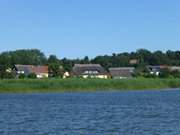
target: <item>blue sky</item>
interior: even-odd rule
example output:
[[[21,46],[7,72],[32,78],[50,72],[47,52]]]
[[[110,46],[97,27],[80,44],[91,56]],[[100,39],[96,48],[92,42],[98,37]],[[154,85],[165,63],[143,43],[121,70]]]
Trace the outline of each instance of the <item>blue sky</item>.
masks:
[[[174,50],[180,49],[180,0],[0,0],[0,52],[10,50],[34,48],[41,49],[46,55],[53,54],[57,55],[60,58],[65,57],[72,58],[83,57],[87,55],[90,57],[107,54],[116,53],[127,51],[134,51],[140,48],[145,48],[153,51],[156,50],[162,50],[164,51],[169,49]]]

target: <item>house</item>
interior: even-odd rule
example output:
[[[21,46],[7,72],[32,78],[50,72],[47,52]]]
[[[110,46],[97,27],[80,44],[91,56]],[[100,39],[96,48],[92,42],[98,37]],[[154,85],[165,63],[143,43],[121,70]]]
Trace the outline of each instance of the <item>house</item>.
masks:
[[[107,71],[99,64],[75,64],[72,71],[73,76],[85,78],[98,78],[107,79],[108,77]]]
[[[168,67],[170,71],[179,71],[180,73],[180,66],[170,66]]]
[[[149,69],[150,74],[153,74],[158,76],[159,75],[161,70],[164,69],[168,69],[168,66],[162,65],[150,66],[151,65],[147,66],[148,71]]]
[[[113,79],[120,79],[127,78],[131,78],[133,73],[134,73],[135,68],[133,67],[116,67],[112,68],[109,68],[109,70],[110,74]]]
[[[15,65],[14,69],[15,69],[17,76],[20,76],[18,75],[23,74],[27,76],[32,73],[36,74],[36,77],[39,78],[48,78],[48,66],[42,66],[28,65]]]

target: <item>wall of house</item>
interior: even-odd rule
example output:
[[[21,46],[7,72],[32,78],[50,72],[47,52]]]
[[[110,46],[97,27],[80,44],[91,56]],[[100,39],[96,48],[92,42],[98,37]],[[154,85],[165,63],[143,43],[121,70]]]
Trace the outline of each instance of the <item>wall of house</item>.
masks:
[[[132,75],[131,77],[119,76],[114,76],[111,78],[116,79],[123,79],[132,78]]]
[[[48,78],[48,73],[39,73],[35,75],[38,76],[36,77],[40,79],[43,78]]]
[[[106,75],[98,75],[97,78],[106,79],[109,77]]]
[[[82,78],[86,78],[84,79],[89,78],[96,78],[103,79],[107,79],[109,77],[106,75],[82,75]]]

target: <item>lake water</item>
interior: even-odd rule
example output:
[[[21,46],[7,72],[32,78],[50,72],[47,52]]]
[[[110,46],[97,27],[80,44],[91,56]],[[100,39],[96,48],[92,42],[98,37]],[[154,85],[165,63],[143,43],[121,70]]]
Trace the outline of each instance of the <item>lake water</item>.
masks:
[[[166,91],[141,91],[115,92],[79,93],[49,94],[0,94],[0,135],[180,135],[180,90],[168,90]]]

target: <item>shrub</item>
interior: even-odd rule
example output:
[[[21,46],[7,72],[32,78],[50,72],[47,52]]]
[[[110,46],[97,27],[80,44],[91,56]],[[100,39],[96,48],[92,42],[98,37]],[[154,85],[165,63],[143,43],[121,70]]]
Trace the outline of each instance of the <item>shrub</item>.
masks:
[[[4,73],[2,78],[7,79],[11,79],[15,78],[15,74],[13,73],[6,72]]]
[[[173,71],[172,70],[171,75],[175,78],[180,78],[180,72],[177,70]]]
[[[26,76],[25,74],[20,74],[19,77],[19,79],[23,79],[27,77]]]
[[[143,75],[145,76],[143,77],[148,78],[157,78],[157,75],[148,73],[147,73]]]
[[[35,73],[30,73],[28,76],[28,78],[32,79],[36,79],[37,77]]]
[[[171,73],[169,70],[170,69],[161,69],[159,76],[161,78],[166,78],[170,77]]]

